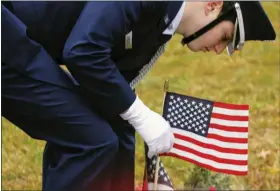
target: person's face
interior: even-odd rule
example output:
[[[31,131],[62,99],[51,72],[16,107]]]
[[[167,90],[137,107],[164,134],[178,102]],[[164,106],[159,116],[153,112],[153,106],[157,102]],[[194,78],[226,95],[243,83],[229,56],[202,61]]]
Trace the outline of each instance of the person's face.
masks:
[[[190,50],[196,52],[201,51],[205,52],[212,51],[216,52],[216,54],[220,54],[227,46],[230,42],[233,36],[234,30],[234,25],[232,22],[228,21],[223,21],[199,37],[195,39],[189,43],[187,45]]]

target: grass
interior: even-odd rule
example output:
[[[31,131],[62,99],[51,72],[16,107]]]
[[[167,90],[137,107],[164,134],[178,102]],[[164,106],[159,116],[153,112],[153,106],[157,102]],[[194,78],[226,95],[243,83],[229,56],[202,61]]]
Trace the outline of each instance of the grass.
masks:
[[[193,53],[180,46],[180,36],[175,36],[168,45],[167,50],[146,78],[141,82],[136,91],[139,96],[149,107],[161,114],[163,98],[163,85],[165,80],[169,79],[169,90],[188,95],[217,101],[250,105],[249,132],[249,172],[248,176],[241,177],[231,176],[231,189],[238,190],[248,189],[253,190],[280,190],[280,181],[280,129],[279,94],[280,90],[279,73],[279,64],[280,60],[279,56],[280,48],[279,44],[280,30],[280,2],[264,2],[263,4],[273,22],[275,28],[277,33],[277,38],[276,42],[264,42],[266,43],[253,42],[246,44],[242,52],[236,54],[232,57],[228,57],[226,52],[219,56],[214,55],[214,53]],[[41,189],[41,178],[42,154],[44,142],[33,140],[4,118],[2,118],[2,189],[7,190],[36,190]],[[189,185],[184,185],[196,166],[178,159],[165,157],[162,161],[170,176],[176,189],[187,189]],[[141,185],[143,176],[144,162],[144,153],[143,142],[137,134],[136,162],[135,160],[136,168],[135,177],[137,185]]]

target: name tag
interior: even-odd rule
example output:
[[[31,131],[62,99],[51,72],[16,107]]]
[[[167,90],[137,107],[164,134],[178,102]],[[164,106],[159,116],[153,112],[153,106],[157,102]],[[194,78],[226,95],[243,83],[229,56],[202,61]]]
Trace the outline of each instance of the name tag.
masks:
[[[126,33],[125,40],[125,49],[132,49],[132,31],[130,31],[127,35]]]

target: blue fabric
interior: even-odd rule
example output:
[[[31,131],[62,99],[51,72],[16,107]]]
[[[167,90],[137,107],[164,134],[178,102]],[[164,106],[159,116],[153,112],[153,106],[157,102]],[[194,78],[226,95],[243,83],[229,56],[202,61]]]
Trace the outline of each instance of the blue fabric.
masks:
[[[127,3],[123,2],[88,2],[85,6],[80,16],[70,34],[64,48],[64,59],[67,66],[74,77],[91,97],[99,101],[95,103],[97,107],[104,109],[107,112],[115,114],[119,114],[125,111],[135,101],[135,94],[131,89],[125,78],[121,75],[113,61],[110,57],[111,49],[114,45],[115,41],[122,38],[132,26],[131,25],[139,19],[141,9],[140,2]]]
[[[52,191],[90,190],[93,188],[104,190],[114,190],[119,187],[122,190],[129,190],[133,189],[134,183],[134,157],[135,133],[133,128],[125,122],[118,118],[109,120],[102,118],[94,109],[89,107],[87,103],[79,89],[75,91],[38,81],[22,75],[2,62],[2,115],[35,139],[44,140],[48,142],[44,155],[43,176],[43,190]]]
[[[31,77],[37,80],[61,86],[61,87],[70,89],[74,88],[73,84],[68,81],[69,76],[62,70],[59,70],[59,66],[41,45],[29,38],[25,24],[21,22],[18,18],[2,5],[1,6],[1,14],[2,18],[1,25],[2,40],[1,45],[2,48],[1,53],[2,61],[4,62],[21,73]]]
[[[2,115],[16,125],[33,138],[47,141],[43,159],[43,190],[48,191],[114,190],[134,190],[134,163],[135,133],[133,128],[126,122],[120,119],[118,115],[129,107],[135,99],[135,94],[128,84],[143,66],[147,63],[158,47],[172,38],[161,34],[169,24],[164,21],[164,16],[169,15],[171,22],[179,9],[182,2],[17,2],[11,2],[10,11],[1,4],[2,62],[1,74],[2,84]],[[124,41],[126,33],[133,30],[133,49],[125,49]],[[73,76],[69,75],[60,68],[59,64],[65,64]]]

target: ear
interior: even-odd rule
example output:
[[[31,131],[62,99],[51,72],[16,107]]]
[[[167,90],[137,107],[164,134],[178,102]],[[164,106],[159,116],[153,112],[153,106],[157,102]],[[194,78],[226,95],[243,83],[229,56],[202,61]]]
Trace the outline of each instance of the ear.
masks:
[[[205,7],[205,14],[206,16],[210,14],[211,13],[219,11],[221,11],[223,6],[223,1],[208,1],[210,2],[206,2]]]

